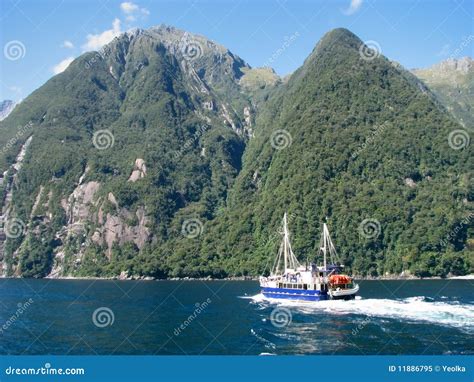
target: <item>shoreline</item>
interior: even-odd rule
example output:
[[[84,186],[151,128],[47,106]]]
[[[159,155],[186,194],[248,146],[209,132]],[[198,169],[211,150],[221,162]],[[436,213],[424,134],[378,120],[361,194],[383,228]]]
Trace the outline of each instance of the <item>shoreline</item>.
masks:
[[[258,281],[259,277],[249,276],[242,276],[219,278],[203,277],[199,278],[187,277],[178,277],[168,278],[138,277],[80,277],[67,276],[63,277],[47,277],[41,278],[47,280],[103,280],[126,281]],[[412,276],[390,276],[368,277],[353,276],[354,280],[363,281],[392,281],[402,280],[406,281],[413,280],[417,280],[421,281],[426,280],[474,280],[474,274],[469,275],[446,277],[447,278],[435,277],[426,277],[424,278]],[[33,279],[35,278],[8,277],[0,276],[0,279]]]

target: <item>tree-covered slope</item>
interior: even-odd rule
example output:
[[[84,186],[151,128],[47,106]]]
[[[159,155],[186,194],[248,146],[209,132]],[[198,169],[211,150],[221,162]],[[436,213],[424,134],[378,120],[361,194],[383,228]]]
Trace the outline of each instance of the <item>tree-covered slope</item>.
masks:
[[[412,75],[365,48],[357,37],[343,28],[332,31],[323,38],[299,70],[282,83],[270,71],[252,70],[237,56],[206,38],[164,26],[124,33],[99,52],[86,53],[19,104],[0,125],[0,157],[4,234],[0,236],[0,255],[4,274],[28,277],[85,276],[147,276],[158,277],[259,274],[273,258],[278,239],[275,234],[284,210],[289,212],[295,250],[301,261],[314,259],[322,221],[326,216],[341,258],[355,273],[375,275],[408,271],[421,275],[463,274],[469,271],[472,254],[472,161],[469,147],[456,132],[461,128]]]
[[[461,127],[433,103],[432,95],[415,84],[409,75],[383,57],[361,48],[362,42],[348,30],[338,29],[326,34],[300,69],[292,75],[287,83],[274,91],[256,123],[256,137],[248,144],[243,161],[243,168],[230,195],[228,209],[213,225],[201,252],[211,251],[216,245],[223,265],[230,273],[252,273],[263,270],[271,259],[278,241],[274,235],[284,211],[289,211],[295,251],[302,259],[314,260],[322,223],[326,218],[332,231],[342,261],[359,274],[382,275],[408,271],[425,276],[467,272],[473,252],[472,203],[473,198],[472,161],[469,147],[457,150],[451,147],[447,136]]]
[[[41,277],[48,274],[111,275],[129,270],[130,264],[123,265],[121,260],[130,260],[140,253],[158,252],[133,261],[139,268],[133,273],[159,275],[162,270],[157,264],[161,257],[161,245],[172,237],[182,237],[179,227],[184,219],[198,218],[204,221],[213,217],[217,209],[223,205],[227,191],[240,169],[240,161],[252,116],[251,104],[241,92],[238,83],[246,64],[224,48],[204,38],[167,27],[160,27],[145,31],[136,31],[123,34],[99,52],[88,53],[75,60],[65,72],[54,77],[19,105],[10,117],[2,122],[2,143],[11,142],[1,159],[2,168],[8,171],[3,182],[3,217],[7,222],[3,264],[6,274]],[[14,166],[19,150],[28,137],[32,137],[19,171]],[[20,231],[17,236],[8,225],[18,221]],[[146,261],[156,261],[153,266],[147,268]]]

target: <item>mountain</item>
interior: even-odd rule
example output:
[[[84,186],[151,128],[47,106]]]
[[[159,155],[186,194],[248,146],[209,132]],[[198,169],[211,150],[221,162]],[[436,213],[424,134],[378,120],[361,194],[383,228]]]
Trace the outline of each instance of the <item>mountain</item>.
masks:
[[[321,222],[327,218],[342,260],[356,273],[374,275],[406,271],[421,275],[463,274],[469,271],[472,246],[472,222],[465,217],[473,210],[469,146],[455,150],[448,140],[460,127],[410,73],[371,51],[351,32],[338,28],[325,35],[300,69],[283,82],[269,69],[251,69],[241,58],[206,38],[163,25],[148,30],[134,30],[118,37],[99,52],[86,53],[19,104],[7,119],[1,122],[0,157],[4,235],[0,237],[0,251],[4,274],[27,277],[89,276],[112,277],[160,277],[256,275],[265,270],[265,265],[272,259],[278,239],[274,235],[284,210],[289,211],[295,249],[302,260],[315,255]]]
[[[412,72],[419,78],[424,81],[435,94],[447,109],[460,121],[463,126],[473,130],[474,128],[474,60],[468,56],[460,59],[448,59],[425,69],[414,69]]]
[[[16,105],[16,103],[10,100],[5,100],[0,102],[0,121],[4,120],[11,112],[14,108]]]
[[[165,26],[145,30],[135,30],[122,35],[98,52],[86,53],[74,61],[66,71],[54,77],[24,100],[1,125],[4,134],[0,138],[2,146],[12,142],[0,160],[5,173],[3,179],[3,221],[19,222],[13,227],[6,226],[6,231],[20,230],[6,235],[3,266],[7,274],[39,277],[73,273],[81,275],[97,274],[103,271],[97,264],[133,258],[139,268],[132,272],[158,274],[162,243],[174,236],[181,236],[181,221],[198,217],[204,221],[213,218],[218,209],[223,207],[227,191],[241,168],[241,157],[247,137],[251,133],[253,114],[251,102],[240,90],[239,80],[248,66],[239,58],[221,46],[205,38]],[[111,264],[110,274],[122,271]],[[156,256],[147,255],[156,250]]]
[[[449,137],[460,128],[438,105],[432,94],[409,73],[385,58],[367,50],[356,36],[344,29],[336,29],[325,35],[305,62],[283,85],[274,90],[256,121],[255,138],[248,143],[243,159],[243,167],[229,195],[227,211],[216,219],[208,229],[210,238],[201,248],[201,253],[212,252],[215,247],[224,267],[230,274],[263,272],[270,262],[269,253],[275,253],[278,240],[274,236],[284,211],[289,211],[294,250],[304,259],[313,260],[317,250],[321,224],[327,219],[342,261],[358,274],[375,275],[410,273],[422,276],[465,273],[472,258],[473,241],[472,206],[473,195],[472,158],[467,148],[456,150],[450,147]]]

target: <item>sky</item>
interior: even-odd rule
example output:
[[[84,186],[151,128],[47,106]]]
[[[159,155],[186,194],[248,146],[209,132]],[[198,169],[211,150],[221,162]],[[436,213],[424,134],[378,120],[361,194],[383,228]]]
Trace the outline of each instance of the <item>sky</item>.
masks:
[[[131,1],[113,0],[0,0],[0,40],[2,51],[0,71],[0,100],[9,99],[17,101],[24,98],[54,75],[65,69],[72,60],[86,51],[98,49],[119,34],[131,28],[147,28],[161,24],[171,25],[190,32],[203,35],[226,47],[253,67],[272,66],[279,75],[289,74],[300,66],[322,36],[329,30],[339,27],[347,28],[391,59],[410,69],[430,66],[442,60],[467,56],[474,57],[474,0],[216,0],[166,0],[135,0]]]

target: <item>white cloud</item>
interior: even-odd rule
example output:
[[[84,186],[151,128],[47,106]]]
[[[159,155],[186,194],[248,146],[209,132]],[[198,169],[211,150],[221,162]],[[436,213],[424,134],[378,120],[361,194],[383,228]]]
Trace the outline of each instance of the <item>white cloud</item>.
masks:
[[[121,23],[119,19],[115,18],[112,24],[112,29],[105,30],[101,33],[97,34],[87,34],[87,41],[82,47],[84,51],[99,50],[103,46],[111,41],[122,33],[121,28]]]
[[[64,71],[70,64],[74,59],[74,57],[68,57],[60,62],[52,68],[52,70],[55,75],[60,73]]]
[[[126,16],[126,20],[130,22],[137,20],[137,16],[147,16],[151,13],[145,8],[141,8],[136,4],[132,2],[121,2],[120,7],[123,12]]]
[[[360,8],[362,6],[363,0],[351,0],[350,5],[344,12],[347,15],[351,15],[357,12]]]
[[[74,48],[74,44],[70,41],[69,40],[65,40],[61,46],[61,47],[65,48],[70,49]]]
[[[139,6],[138,5],[131,2],[124,2],[120,4],[120,7],[124,13],[128,14],[133,13],[139,10]]]

